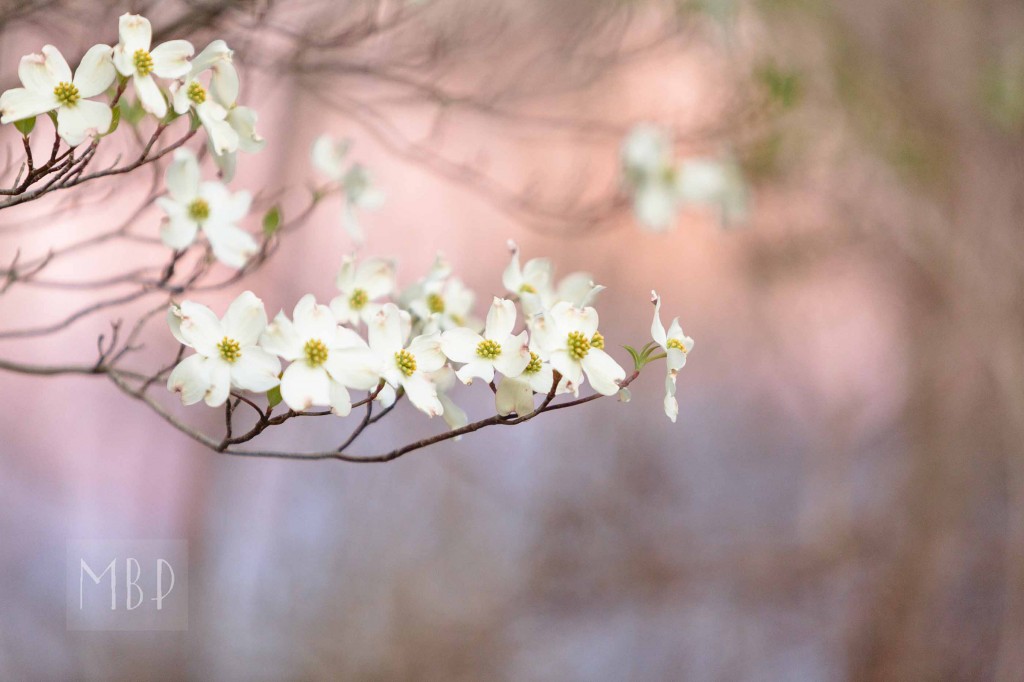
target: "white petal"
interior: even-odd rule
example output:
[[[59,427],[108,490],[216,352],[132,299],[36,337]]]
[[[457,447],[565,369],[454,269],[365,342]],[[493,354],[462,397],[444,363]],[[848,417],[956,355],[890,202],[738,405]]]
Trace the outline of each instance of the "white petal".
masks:
[[[516,377],[520,375],[529,363],[531,359],[531,354],[528,348],[526,332],[522,332],[518,337],[508,337],[502,344],[502,352],[494,361],[495,369],[507,377]]]
[[[226,111],[214,102],[207,100],[196,107],[196,112],[208,136],[213,151],[218,155],[236,151],[239,141],[238,134],[226,119]]]
[[[280,311],[272,323],[268,325],[266,329],[261,336],[259,342],[262,347],[269,352],[280,356],[286,360],[293,361],[302,357],[304,353],[304,345],[305,341],[297,332],[292,322]]]
[[[171,216],[160,227],[160,237],[164,244],[175,250],[182,250],[193,244],[199,228],[197,223],[187,216],[187,211],[181,210],[175,215],[170,215],[170,207],[181,207],[165,197],[157,198],[158,204]]]
[[[218,103],[226,108],[231,108],[237,103],[240,87],[237,71],[231,62],[222,60],[212,67],[211,92]]]
[[[553,267],[549,259],[543,258],[534,258],[527,262],[523,268],[523,278],[526,283],[535,289],[537,293],[541,293],[549,289],[553,270]]]
[[[323,134],[316,139],[311,151],[311,158],[313,165],[334,181],[340,181],[344,174],[344,158],[350,148],[351,142],[346,139],[336,142],[327,134]]]
[[[424,372],[433,372],[444,366],[446,359],[441,347],[440,334],[434,333],[417,336],[411,341],[408,349],[416,359],[418,370]]]
[[[284,402],[294,411],[303,411],[314,405],[320,405],[325,406],[330,404],[330,379],[326,371],[321,367],[312,368],[302,359],[291,364],[285,371],[281,380],[281,393]]]
[[[266,140],[255,131],[255,127],[258,117],[255,111],[245,106],[236,106],[228,110],[227,120],[239,135],[239,149],[247,153],[255,153],[261,151],[266,145]]]
[[[180,148],[174,152],[174,159],[168,168],[165,177],[165,183],[171,196],[183,205],[187,205],[198,196],[200,180],[200,171],[197,159],[192,151],[186,148]]]
[[[619,391],[618,381],[622,381],[626,375],[624,369],[609,355],[600,349],[591,348],[581,362],[590,383],[595,390],[604,395],[613,395]]]
[[[503,284],[510,293],[519,294],[523,282],[523,278],[519,258],[519,249],[514,241],[509,240],[508,245],[511,251],[511,258],[509,264],[504,271],[502,277]]]
[[[187,341],[181,334],[181,314],[180,307],[173,302],[168,306],[167,321],[172,334],[178,342],[184,345],[189,345]]]
[[[212,223],[204,223],[203,231],[210,243],[215,257],[230,268],[241,268],[247,263],[249,259],[259,251],[259,245],[251,234],[235,226]]]
[[[220,321],[214,313],[206,306],[192,301],[183,301],[180,305],[182,321],[180,327],[182,335],[188,343],[200,353],[207,356],[218,356],[217,344],[222,340],[225,335]]]
[[[516,323],[516,310],[515,305],[511,300],[495,297],[487,315],[484,334],[485,338],[499,341],[511,335]]]
[[[196,75],[222,61],[230,61],[233,55],[233,51],[228,47],[224,40],[218,39],[210,42],[191,62],[192,69],[191,74]]]
[[[149,51],[152,31],[150,22],[144,17],[126,13],[119,18],[119,43],[130,56],[138,49]]]
[[[408,397],[414,406],[432,417],[443,414],[444,408],[437,396],[434,384],[418,371],[410,377],[403,378],[402,384]]]
[[[352,407],[350,395],[345,386],[340,383],[332,380],[329,385],[330,392],[329,397],[329,403],[335,415],[343,417],[351,413]]]
[[[468,416],[466,412],[456,404],[446,395],[442,393],[438,393],[438,400],[442,406],[443,412],[442,416],[451,430],[463,427],[469,423]]]
[[[231,374],[230,367],[227,363],[217,359],[210,359],[206,361],[210,374],[211,383],[204,397],[206,404],[211,407],[217,407],[223,405],[229,397],[231,382]]]
[[[532,388],[526,383],[515,379],[505,378],[500,382],[495,396],[497,414],[504,416],[514,412],[519,416],[524,416],[533,412],[535,408]]]
[[[666,332],[660,318],[661,299],[656,293],[652,291],[652,296],[655,308],[654,317],[652,321],[651,331],[652,339],[661,347],[665,349],[667,342]]]
[[[211,383],[210,373],[207,364],[206,358],[198,354],[193,354],[185,359],[174,368],[168,378],[167,387],[169,391],[181,393],[182,404],[191,405],[196,403],[204,398]]]
[[[378,355],[365,348],[330,349],[328,358],[324,366],[334,380],[350,388],[358,390],[370,390],[376,387],[380,381],[381,369]]]
[[[63,82],[70,83],[73,79],[71,70],[65,58],[57,48],[51,45],[47,45],[42,48],[42,52],[45,57],[47,68],[58,83]],[[33,87],[26,83],[25,83],[26,87]],[[43,81],[36,81],[41,84]],[[36,75],[42,75],[37,72]]]
[[[264,392],[279,384],[279,375],[281,371],[280,362],[277,357],[256,346],[244,346],[237,361],[231,365],[231,378],[233,385],[242,389],[257,392]]]
[[[685,366],[687,358],[687,354],[676,348],[668,348],[667,353],[666,362],[668,370],[673,373],[677,372]]]
[[[112,119],[112,111],[108,105],[101,102],[82,99],[74,107],[62,106],[57,111],[58,131],[61,137],[68,145],[73,147],[80,144],[90,137],[105,133],[110,127]]]
[[[638,221],[647,227],[655,231],[663,231],[673,228],[677,212],[677,200],[671,189],[659,184],[653,184],[641,187],[635,195],[634,208]]]
[[[396,401],[396,390],[389,384],[385,384],[383,388],[379,391],[375,400],[384,408],[390,407]]]
[[[79,91],[79,95],[83,98],[93,97],[102,93],[113,83],[116,73],[112,60],[112,49],[106,45],[99,44],[94,46],[87,51],[76,70],[73,82]]]
[[[230,182],[234,177],[236,171],[237,161],[237,153],[230,152],[222,155],[213,154],[211,145],[211,155],[220,172],[221,179],[226,182]]]
[[[170,79],[183,77],[187,75],[191,68],[188,60],[194,53],[194,48],[190,42],[178,39],[166,42],[158,46],[151,51],[153,65],[152,72],[157,76]]]
[[[363,262],[358,268],[355,274],[355,286],[365,291],[370,299],[374,299],[391,294],[394,290],[395,280],[395,261],[379,258],[371,258]]]
[[[583,370],[580,362],[576,360],[565,350],[557,350],[551,353],[550,361],[552,368],[562,374],[568,381],[572,383],[577,390],[582,380]]]
[[[666,389],[665,396],[663,401],[665,413],[673,423],[676,421],[678,413],[678,402],[675,396],[676,391],[675,378],[670,372],[666,377]]]
[[[370,347],[376,352],[385,356],[393,354],[403,348],[404,336],[402,329],[401,311],[392,303],[387,303],[381,310],[368,324],[368,337]]]
[[[23,88],[14,88],[3,93],[0,97],[0,124],[5,124],[24,119],[30,118],[57,108],[59,103],[53,93],[43,93]]]
[[[549,363],[544,363],[539,371],[531,375],[522,375],[520,378],[521,380],[527,377],[531,387],[536,392],[545,395],[550,392],[553,382],[553,371]]]
[[[51,93],[61,80],[55,69],[56,65],[51,55],[57,50],[48,45],[43,48],[43,53],[35,53],[23,56],[20,61],[18,70],[19,78],[26,89],[39,94]],[[68,72],[65,82],[70,82],[70,68]]]
[[[315,297],[310,293],[301,298],[294,308],[293,317],[296,330],[303,339],[319,339],[329,347],[333,345],[336,334],[337,324],[328,306],[317,303]]]
[[[239,342],[242,346],[249,346],[257,343],[260,336],[267,325],[267,316],[262,300],[250,291],[245,291],[236,298],[230,305],[223,319],[224,334]]]
[[[449,358],[457,362],[470,362],[478,359],[477,352],[478,345],[484,341],[483,337],[469,329],[461,327],[446,331],[441,336],[441,350]]]
[[[463,366],[455,373],[459,380],[466,384],[470,384],[474,378],[480,378],[486,382],[492,381],[494,377],[494,365],[489,361],[481,358],[477,358]]]
[[[153,77],[149,75],[145,76],[134,75],[133,80],[138,98],[144,110],[152,114],[158,118],[163,118],[167,112],[167,104],[161,91]]]
[[[578,307],[586,305],[587,299],[591,294],[593,287],[593,276],[587,272],[575,272],[566,276],[559,282],[557,290],[557,297],[559,301],[567,301]]]

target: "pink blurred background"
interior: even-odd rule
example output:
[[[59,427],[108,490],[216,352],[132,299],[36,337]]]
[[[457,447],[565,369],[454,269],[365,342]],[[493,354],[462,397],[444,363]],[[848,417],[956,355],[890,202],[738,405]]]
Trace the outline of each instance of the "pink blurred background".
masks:
[[[258,110],[267,149],[243,163],[232,187],[285,192],[286,217],[316,180],[308,149],[321,131],[348,137],[389,196],[382,210],[363,213],[368,255],[396,256],[403,285],[423,274],[440,249],[483,303],[499,292],[510,237],[530,256],[550,256],[561,274],[584,269],[608,287],[598,305],[609,348],[644,344],[649,334],[652,288],[697,344],[679,380],[680,421],[664,418],[660,367],[639,378],[628,405],[607,399],[502,431],[483,431],[380,466],[247,460],[210,453],[98,377],[0,376],[0,677],[7,679],[686,679],[691,680],[1024,679],[1024,455],[1021,232],[1024,17],[1012,1],[933,7],[918,13],[886,3],[703,3],[699,6],[574,1],[564,3],[428,3],[400,28],[375,38],[352,38],[364,15],[388,18],[395,4],[227,3],[208,14],[183,3],[29,3],[0,22],[0,85],[13,87],[17,58],[49,41],[76,56],[96,40],[116,41],[116,15],[136,10],[199,46],[221,35],[237,50],[246,102]],[[724,231],[713,211],[686,210],[673,233],[644,232],[626,209],[609,213],[597,227],[575,229],[572,206],[614,188],[619,135],[638,120],[674,127],[680,154],[733,152],[741,159],[754,192],[750,224]],[[67,631],[64,618],[64,541],[83,538],[187,539],[190,553],[189,630],[177,633]],[[244,284],[198,299],[220,312],[245,287],[257,292],[273,315],[308,291],[329,300],[340,259],[351,249],[334,197]],[[91,234],[126,218],[154,178],[146,172],[94,188],[104,201],[75,207],[52,198],[0,214],[0,262]],[[401,134],[538,206],[559,206],[570,219],[552,227],[490,198],[488,191],[385,145],[355,112],[372,105]],[[153,303],[90,316],[57,335],[0,341],[0,357],[36,363],[89,362],[111,319],[136,317]],[[0,330],[47,324],[80,307],[89,295],[24,285],[0,297]],[[84,252],[46,271],[54,279],[91,279],[164,254],[160,245],[129,243]],[[359,452],[379,452],[444,428],[405,407],[362,438]],[[350,424],[319,418],[267,433],[259,443],[303,451],[336,441]],[[158,364],[173,354],[173,339],[157,323],[140,357]],[[454,395],[474,415],[489,414],[489,390],[477,384]],[[198,406],[173,412],[216,434],[224,415]],[[434,91],[396,86],[395,73],[465,97],[438,107]],[[161,215],[152,207],[138,218],[136,233],[155,237]],[[0,142],[17,155],[18,135],[6,126]],[[355,42],[327,47],[311,38],[341,35]]]

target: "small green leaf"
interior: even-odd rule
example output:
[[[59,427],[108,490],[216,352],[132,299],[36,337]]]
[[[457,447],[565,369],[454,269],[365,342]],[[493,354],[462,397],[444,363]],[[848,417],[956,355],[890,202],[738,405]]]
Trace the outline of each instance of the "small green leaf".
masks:
[[[265,393],[268,401],[268,409],[273,409],[282,402],[282,398],[280,384],[270,389]]]
[[[644,363],[636,350],[630,346],[623,346],[624,349],[629,353],[633,360],[634,364],[634,369],[638,371],[642,369]]]
[[[112,134],[118,127],[120,122],[121,114],[121,107],[117,106],[112,111],[112,119],[111,124],[107,131],[104,134],[104,136]]]
[[[13,122],[16,128],[24,137],[28,137],[34,128],[36,121],[36,117],[33,117],[20,120]]]
[[[140,122],[146,113],[139,102],[136,100],[128,102],[123,98],[119,103],[118,107],[121,111],[121,118],[131,125],[134,126]]]
[[[264,235],[269,238],[274,235],[280,227],[282,216],[282,212],[279,206],[275,205],[267,211],[263,218],[262,224]]]

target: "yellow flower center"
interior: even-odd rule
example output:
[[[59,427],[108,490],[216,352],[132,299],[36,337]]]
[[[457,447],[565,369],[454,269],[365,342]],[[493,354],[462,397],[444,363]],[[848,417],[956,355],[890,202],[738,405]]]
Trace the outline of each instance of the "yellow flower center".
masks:
[[[210,216],[210,210],[208,202],[201,198],[197,198],[190,203],[188,207],[188,213],[190,218],[196,222],[203,222]]]
[[[531,359],[530,361],[524,370],[524,374],[534,374],[540,371],[542,367],[542,363],[538,355],[538,354],[531,352]]]
[[[590,341],[586,338],[582,332],[574,331],[568,334],[567,342],[569,354],[577,360],[581,360],[586,357],[591,347]]]
[[[405,376],[411,376],[416,370],[417,365],[415,357],[408,351],[403,349],[395,353],[395,360],[398,367]]]
[[[307,364],[311,367],[318,367],[325,363],[328,358],[328,350],[325,344],[320,339],[309,339],[304,346],[304,353]]]
[[[365,290],[356,288],[352,293],[349,300],[350,307],[355,310],[360,310],[369,302],[369,296]]]
[[[476,352],[479,357],[492,360],[498,357],[501,353],[501,345],[492,340],[488,339],[479,343]]]
[[[523,283],[519,289],[519,293],[525,293],[536,294],[537,292],[536,288],[531,285],[527,283]]]
[[[217,344],[217,348],[222,359],[229,363],[235,363],[241,356],[241,350],[240,343],[236,340],[226,336]]]
[[[198,81],[192,81],[187,88],[187,95],[190,100],[197,105],[206,101],[206,90]]]
[[[428,308],[431,313],[443,313],[445,310],[445,303],[443,298],[439,294],[433,293],[427,296],[427,304]]]
[[[680,350],[685,354],[687,351],[683,344],[681,340],[677,338],[671,338],[666,342],[666,347],[670,349],[674,348]]]
[[[605,347],[605,341],[603,335],[599,332],[595,332],[590,341],[590,347],[604,350]]]
[[[133,55],[133,63],[135,67],[137,75],[144,77],[150,74],[153,69],[153,59],[149,52],[143,49],[137,49]]]
[[[61,82],[54,88],[54,94],[61,106],[70,107],[75,106],[80,99],[80,94],[78,89],[73,83]]]

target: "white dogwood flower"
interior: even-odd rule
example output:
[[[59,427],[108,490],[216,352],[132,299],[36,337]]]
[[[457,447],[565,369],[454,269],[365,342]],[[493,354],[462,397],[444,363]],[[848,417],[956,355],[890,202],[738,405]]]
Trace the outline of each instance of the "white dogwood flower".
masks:
[[[342,265],[336,279],[336,284],[341,294],[331,301],[330,307],[339,323],[357,326],[361,322],[368,322],[383,306],[375,300],[392,294],[395,286],[395,265],[394,261],[377,258],[368,259],[357,266],[354,257],[348,256],[343,259]]]
[[[516,322],[516,307],[512,301],[495,297],[488,313],[483,335],[464,327],[455,328],[444,332],[441,337],[441,349],[447,357],[455,362],[466,363],[455,373],[462,382],[468,384],[477,376],[487,382],[493,381],[495,370],[508,377],[518,377],[530,362],[531,356],[528,346],[528,334],[524,331],[514,337],[513,332]]]
[[[194,154],[189,149],[181,148],[174,153],[174,160],[166,172],[166,183],[169,194],[155,200],[168,217],[161,228],[161,238],[166,245],[175,250],[181,250],[192,244],[201,228],[209,241],[215,257],[229,267],[240,268],[260,249],[253,236],[236,225],[248,214],[252,196],[246,191],[231,193],[224,184],[218,181],[201,181],[199,164]]]
[[[439,335],[435,333],[420,335],[414,338],[406,345],[405,340],[408,335],[408,313],[404,313],[394,303],[386,303],[368,324],[368,335],[369,345],[383,367],[382,376],[393,389],[402,388],[414,406],[432,417],[443,414],[444,408],[430,375],[445,365],[445,357],[441,350]]]
[[[258,117],[255,111],[238,103],[240,87],[238,75],[233,63],[233,52],[223,40],[214,40],[192,60],[192,74],[197,75],[208,70],[211,75],[207,94],[209,99],[225,112],[224,121],[233,132],[237,142],[234,147],[222,151],[213,136],[209,137],[210,147],[214,161],[220,170],[224,181],[231,181],[236,171],[238,152],[257,153],[265,147],[266,141],[255,129]]]
[[[559,302],[548,311],[533,318],[531,330],[541,357],[550,361],[552,367],[567,379],[573,391],[577,394],[584,373],[595,390],[604,395],[614,395],[619,389],[618,383],[625,378],[625,370],[604,351],[604,338],[598,330],[598,314],[593,307],[577,308],[566,302]]]
[[[661,300],[657,293],[652,290],[652,299],[655,309],[651,330],[652,338],[665,352],[667,369],[665,386],[666,390],[664,401],[665,414],[675,423],[678,413],[678,403],[675,396],[676,390],[676,381],[678,372],[686,363],[688,353],[692,350],[694,343],[693,339],[685,335],[682,330],[677,318],[673,319],[667,331],[661,322],[660,315]]]
[[[386,197],[385,193],[375,185],[369,172],[362,164],[354,163],[346,168],[346,157],[352,145],[349,139],[334,140],[326,133],[316,139],[312,148],[311,157],[313,164],[331,180],[340,185],[344,193],[345,205],[343,209],[342,222],[352,239],[358,244],[362,244],[365,239],[357,214],[360,210],[380,208]]]
[[[749,211],[748,189],[737,164],[727,159],[695,158],[682,161],[678,168],[677,189],[680,202],[684,205],[702,205],[709,206],[718,210],[721,223],[726,228],[745,221]]]
[[[674,159],[672,142],[666,131],[651,125],[642,124],[635,127],[626,138],[621,149],[624,178],[633,196],[635,214],[640,223],[655,231],[665,231],[675,226],[680,200],[677,166]]]
[[[77,146],[89,137],[107,133],[112,121],[112,109],[105,103],[88,99],[104,92],[114,80],[115,72],[111,57],[111,48],[106,45],[95,45],[87,51],[73,76],[66,60],[57,48],[46,44],[40,54],[25,55],[20,61],[18,72],[23,87],[11,89],[0,95],[0,123],[4,124],[34,117],[45,112],[56,111],[58,135],[70,146]]]
[[[180,393],[183,404],[190,405],[202,400],[214,407],[221,405],[227,400],[232,386],[248,391],[263,392],[277,385],[280,366],[278,359],[258,346],[259,339],[267,325],[267,317],[263,302],[250,291],[245,291],[232,302],[223,318],[219,319],[207,306],[185,300],[178,306],[173,304],[168,310],[168,320],[173,334],[180,342],[197,351],[176,366],[168,378],[167,389]]]
[[[303,411],[312,406],[329,406],[336,415],[345,416],[351,412],[351,401],[348,389],[369,390],[377,387],[380,377],[379,364],[363,339],[352,330],[338,326],[328,306],[317,303],[313,294],[306,294],[295,306],[291,320],[281,311],[261,336],[260,343],[266,350],[291,362],[281,377],[281,395],[284,402],[294,411]]]
[[[520,266],[519,249],[514,241],[509,240],[508,245],[511,252],[511,259],[502,276],[502,281],[507,291],[519,297],[525,315],[530,316],[539,313],[549,304],[554,292],[552,288],[553,267],[549,259],[543,258],[534,258],[526,262],[524,266]]]
[[[207,133],[211,150],[216,156],[236,151],[239,145],[239,135],[227,120],[227,111],[213,94],[220,93],[222,98],[238,90],[237,74],[230,62],[231,52],[223,40],[215,40],[192,61],[190,71],[184,79],[171,84],[172,104],[176,113],[182,115],[193,109]],[[205,86],[199,77],[209,71],[209,87]]]
[[[520,416],[528,414],[535,409],[534,398],[535,394],[547,395],[551,390],[555,377],[550,363],[542,360],[538,353],[531,351],[529,362],[520,375],[514,378],[505,377],[498,385],[495,397],[497,414],[504,416],[514,412]],[[562,377],[555,394],[571,391],[568,380]]]
[[[480,330],[483,326],[482,322],[471,314],[476,294],[464,284],[461,279],[451,276],[451,266],[440,252],[427,275],[404,290],[399,299],[400,304],[421,322],[434,319],[439,329],[443,331],[459,327],[467,327],[474,330]]]
[[[113,51],[113,64],[124,77],[131,77],[139,100],[146,111],[162,119],[167,114],[167,103],[153,75],[168,79],[176,79],[186,76],[190,70],[189,58],[194,54],[194,47],[187,40],[172,40],[164,43],[151,50],[152,30],[150,22],[145,17],[126,13],[119,18],[119,42]]]

